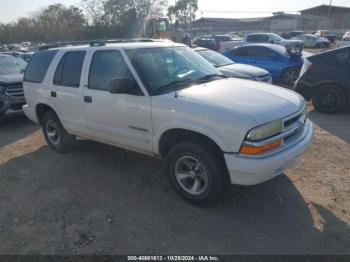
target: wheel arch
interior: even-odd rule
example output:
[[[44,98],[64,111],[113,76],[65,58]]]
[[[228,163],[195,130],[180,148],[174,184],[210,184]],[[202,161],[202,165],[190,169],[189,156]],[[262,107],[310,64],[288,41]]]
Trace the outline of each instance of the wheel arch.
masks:
[[[42,124],[42,121],[44,114],[50,111],[54,113],[58,116],[57,112],[56,111],[52,106],[45,103],[38,103],[35,108],[35,110],[36,116],[40,125]]]
[[[181,141],[186,141],[191,142],[198,143],[213,150],[217,153],[223,155],[224,150],[221,145],[212,138],[206,134],[204,134],[201,132],[193,130],[182,128],[172,128],[164,131],[161,135],[159,139],[157,145],[158,153],[163,159],[167,154],[172,146]]]

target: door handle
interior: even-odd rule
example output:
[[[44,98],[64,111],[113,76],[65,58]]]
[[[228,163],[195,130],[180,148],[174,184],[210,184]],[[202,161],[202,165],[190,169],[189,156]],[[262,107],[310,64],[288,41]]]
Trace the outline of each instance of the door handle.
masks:
[[[92,97],[88,96],[84,96],[84,102],[87,103],[92,103]]]
[[[51,91],[50,95],[52,95],[50,96],[56,98],[57,97],[57,93],[55,91]]]

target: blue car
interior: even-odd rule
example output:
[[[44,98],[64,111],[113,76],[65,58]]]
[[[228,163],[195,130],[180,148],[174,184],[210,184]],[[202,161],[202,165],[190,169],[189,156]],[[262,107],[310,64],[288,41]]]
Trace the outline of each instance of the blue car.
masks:
[[[224,55],[235,62],[245,64],[251,65],[262,68],[268,71],[272,77],[273,81],[282,81],[291,87],[299,77],[299,73],[301,69],[303,64],[303,60],[302,56],[298,56],[289,54],[285,48],[281,46],[277,45],[269,44],[252,44],[236,47],[225,52]]]

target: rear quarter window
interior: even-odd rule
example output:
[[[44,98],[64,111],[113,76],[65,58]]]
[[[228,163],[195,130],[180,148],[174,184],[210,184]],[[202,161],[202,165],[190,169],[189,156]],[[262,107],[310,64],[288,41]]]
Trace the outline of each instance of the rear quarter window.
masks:
[[[41,83],[42,82],[44,78],[48,68],[57,52],[57,50],[49,50],[47,51],[41,51],[35,54],[28,65],[26,69],[24,77],[24,81],[29,82],[37,83]]]

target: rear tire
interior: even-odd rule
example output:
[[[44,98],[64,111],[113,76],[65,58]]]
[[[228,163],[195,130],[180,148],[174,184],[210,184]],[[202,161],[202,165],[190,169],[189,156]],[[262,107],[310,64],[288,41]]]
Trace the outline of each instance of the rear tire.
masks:
[[[296,80],[298,79],[299,75],[299,70],[295,68],[287,68],[283,73],[283,79],[284,83],[288,85],[289,86],[293,86]]]
[[[181,197],[193,204],[198,205],[206,205],[214,203],[222,196],[229,183],[225,169],[220,158],[202,146],[188,142],[183,142],[172,147],[166,157],[165,162],[166,171],[169,176],[170,180],[176,191]]]
[[[70,134],[65,130],[56,114],[50,110],[49,112],[45,113],[42,120],[42,128],[45,139],[49,147],[55,151],[59,153],[63,153],[67,152],[71,149],[74,144],[76,140],[75,136]]]
[[[344,92],[338,87],[334,85],[324,85],[326,86],[319,87],[314,93],[312,97],[312,101],[314,108],[318,111],[322,113],[331,114],[339,112],[341,112],[344,108],[346,104],[346,100]]]

